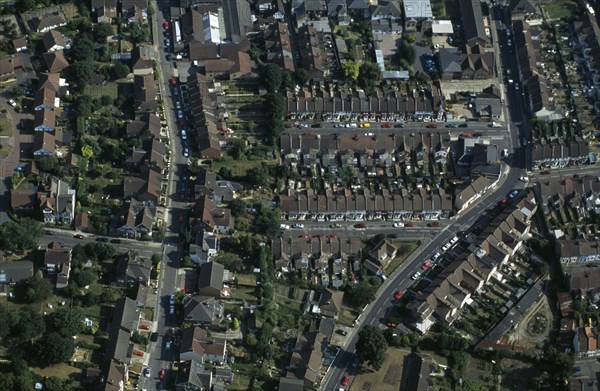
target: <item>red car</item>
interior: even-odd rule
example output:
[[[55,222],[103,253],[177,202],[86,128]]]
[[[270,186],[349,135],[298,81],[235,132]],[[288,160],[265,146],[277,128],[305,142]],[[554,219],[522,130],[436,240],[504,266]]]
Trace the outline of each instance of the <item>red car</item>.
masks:
[[[333,234],[329,234],[325,236],[328,238],[337,238],[337,236],[334,232]]]
[[[342,379],[341,384],[343,386],[347,386],[349,384],[351,376],[350,378],[350,376],[346,376]]]
[[[396,323],[392,322],[388,322],[387,326],[391,328],[395,328],[397,325]]]
[[[426,270],[432,265],[431,261],[427,260],[421,267],[422,270]]]
[[[149,326],[144,324],[140,324],[139,327],[139,329],[145,330],[149,330],[150,327]]]
[[[411,222],[407,222],[406,224],[405,222],[405,227],[412,227],[415,225]]]
[[[358,223],[354,225],[354,228],[357,229],[366,229],[366,225],[363,223]]]
[[[399,299],[403,296],[404,292],[404,291],[399,290],[401,291],[397,291],[394,296],[395,299]]]
[[[132,353],[137,356],[141,357],[145,354],[142,351],[134,350]]]
[[[392,126],[392,125],[388,123],[385,123],[380,126],[383,128],[391,128]]]
[[[426,125],[426,128],[436,128],[439,126],[436,124],[430,124]]]
[[[170,21],[166,20],[163,25],[164,29],[169,29],[169,22]]]
[[[176,77],[173,76],[170,80],[171,85],[174,87],[177,85],[177,81]]]
[[[166,376],[166,370],[164,369],[162,369],[159,374],[159,378],[162,380],[164,380]]]
[[[303,239],[311,238],[311,235],[305,234],[301,234],[303,235],[299,235],[299,238],[305,238]]]

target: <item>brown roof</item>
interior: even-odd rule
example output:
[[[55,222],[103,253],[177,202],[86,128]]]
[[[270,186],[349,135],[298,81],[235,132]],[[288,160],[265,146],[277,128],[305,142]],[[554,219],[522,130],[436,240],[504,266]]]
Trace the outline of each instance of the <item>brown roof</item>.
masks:
[[[34,152],[43,149],[53,154],[55,151],[55,136],[48,132],[36,132],[34,136],[33,150]]]
[[[194,61],[199,60],[212,59],[217,58],[217,43],[204,43],[195,41],[189,42],[189,56],[190,60]]]
[[[61,50],[65,45],[65,40],[63,34],[56,30],[50,30],[42,35],[42,41],[44,46],[47,52],[56,45],[60,46]]]
[[[36,191],[31,189],[16,189],[11,191],[11,207],[13,210],[18,209],[34,209],[36,202]]]
[[[43,56],[47,67],[50,73],[56,73],[61,71],[69,66],[69,64],[64,55],[63,50],[53,52],[49,53],[45,53]]]
[[[25,36],[23,36],[12,40],[13,45],[16,51],[17,50],[24,48],[27,48],[27,40]]]

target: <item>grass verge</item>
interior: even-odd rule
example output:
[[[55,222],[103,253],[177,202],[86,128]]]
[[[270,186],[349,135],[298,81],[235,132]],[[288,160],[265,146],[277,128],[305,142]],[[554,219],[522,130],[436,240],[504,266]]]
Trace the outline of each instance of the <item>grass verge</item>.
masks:
[[[398,246],[398,251],[396,257],[388,265],[385,269],[384,273],[389,276],[391,274],[419,247],[421,243],[418,241],[405,241],[401,242],[395,242],[394,244]]]

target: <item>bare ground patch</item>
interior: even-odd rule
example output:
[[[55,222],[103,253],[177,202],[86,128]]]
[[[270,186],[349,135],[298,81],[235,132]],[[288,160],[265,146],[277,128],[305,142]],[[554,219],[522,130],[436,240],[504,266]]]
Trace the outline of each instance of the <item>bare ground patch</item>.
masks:
[[[404,359],[406,355],[410,354],[410,350],[403,350],[388,348],[386,355],[386,359],[382,367],[379,371],[374,371],[369,368],[361,368],[353,382],[350,390],[355,391],[399,391],[401,383]]]

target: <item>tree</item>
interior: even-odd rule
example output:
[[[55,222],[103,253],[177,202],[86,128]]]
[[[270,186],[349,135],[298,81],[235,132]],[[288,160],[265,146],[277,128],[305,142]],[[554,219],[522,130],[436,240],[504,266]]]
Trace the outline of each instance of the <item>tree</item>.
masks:
[[[43,235],[44,231],[41,223],[30,218],[23,218],[16,221],[8,221],[0,225],[0,249],[11,251],[23,251],[35,248],[39,240]]]
[[[270,208],[260,204],[255,220],[258,231],[263,233],[267,236],[272,238],[276,237],[279,233],[280,227],[280,208]]]
[[[92,243],[88,243],[85,247],[85,251],[86,255],[94,260],[99,261],[103,261],[108,260],[115,256],[116,252],[115,247],[105,243],[94,242]]]
[[[385,359],[385,355],[388,345],[381,329],[372,325],[367,325],[358,334],[358,340],[356,344],[356,351],[357,355],[362,362],[367,362],[376,370],[380,369]]]
[[[79,87],[84,87],[95,73],[95,67],[94,63],[90,60],[82,60],[74,63],[70,68],[74,80]]]
[[[115,62],[115,63],[111,69],[111,79],[116,80],[124,78],[130,73],[130,68],[125,64],[120,61]]]
[[[46,300],[52,294],[53,288],[50,282],[46,279],[40,274],[36,274],[36,275],[29,279],[25,281],[25,296],[26,300],[30,303],[37,303]]]
[[[355,308],[362,308],[374,300],[376,296],[377,287],[372,285],[365,281],[361,281],[360,283],[356,284],[349,284],[346,289],[346,291],[349,296],[350,301]]]
[[[79,307],[70,308],[63,307],[48,316],[48,328],[64,337],[72,337],[77,334],[81,333],[84,329],[84,315]]]
[[[347,60],[343,65],[343,69],[344,75],[346,79],[349,79],[355,82],[358,79],[360,70],[360,64],[356,61],[351,60]]]
[[[281,85],[283,80],[282,72],[280,67],[273,63],[269,63],[264,65],[260,69],[260,75],[262,82],[266,84],[267,90],[270,92],[277,92]]]
[[[310,79],[310,75],[306,69],[302,68],[301,68],[297,70],[295,75],[298,85],[303,86],[307,84]]]
[[[89,61],[94,61],[94,52],[95,54],[94,43],[88,34],[80,34],[80,38],[76,39],[70,51],[70,55],[74,62]]]
[[[93,34],[94,32],[94,37],[96,42],[102,44],[106,43],[106,38],[112,35],[113,31],[112,26],[108,23],[97,23],[94,27]]]
[[[92,284],[98,280],[98,276],[92,269],[87,268],[85,269],[75,269],[72,276],[72,280],[77,286],[81,287],[85,287]]]
[[[232,326],[234,330],[238,330],[240,328],[240,324],[238,319],[237,318],[233,318]]]
[[[260,187],[264,187],[267,186],[270,179],[270,175],[268,165],[264,164],[257,165],[247,170],[246,175],[246,179],[248,182]]]
[[[72,338],[61,336],[59,333],[51,332],[46,334],[36,342],[35,347],[40,366],[48,366],[64,362],[70,359],[74,351],[74,343]]]
[[[132,42],[136,45],[147,41],[149,36],[149,32],[147,28],[144,26],[140,26],[140,24],[136,22],[134,22],[130,24],[130,38]]]
[[[18,10],[22,12],[26,12],[34,9],[36,4],[35,0],[17,0],[16,4],[15,4]]]
[[[359,83],[367,93],[370,93],[374,88],[381,81],[382,75],[381,70],[378,64],[371,62],[365,62],[360,66],[360,70],[358,80]]]
[[[235,217],[237,218],[245,216],[247,212],[246,211],[246,207],[247,207],[244,201],[240,199],[234,199],[230,204],[231,214]]]
[[[10,319],[12,334],[18,340],[23,342],[28,341],[44,333],[46,328],[43,316],[37,311],[35,307],[29,305],[24,307],[19,312],[13,311],[14,316]]]

